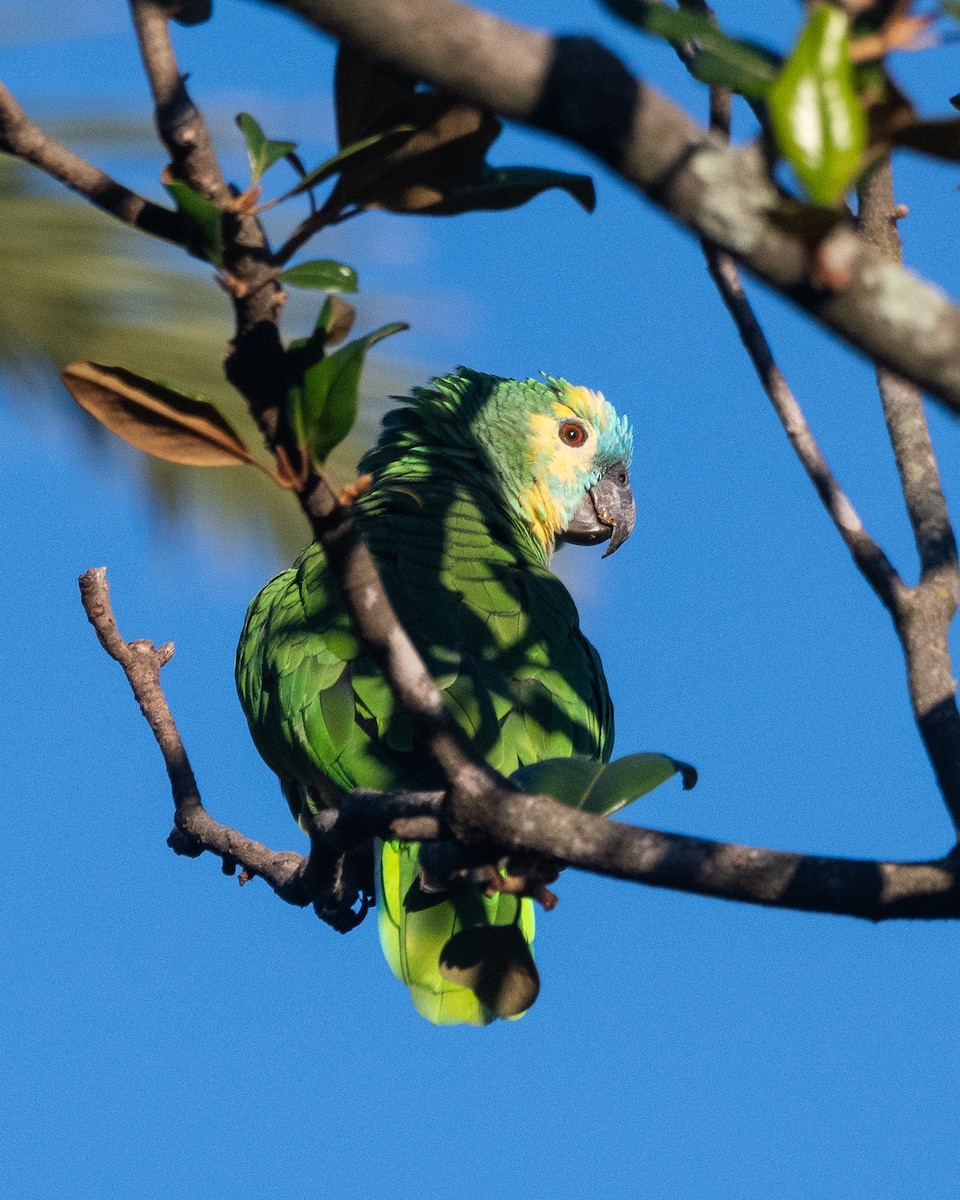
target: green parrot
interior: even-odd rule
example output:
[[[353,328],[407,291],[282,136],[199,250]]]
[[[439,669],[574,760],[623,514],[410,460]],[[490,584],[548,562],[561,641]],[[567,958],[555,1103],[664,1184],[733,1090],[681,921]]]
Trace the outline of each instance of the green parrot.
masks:
[[[479,754],[504,775],[544,759],[577,755],[608,762],[615,734],[612,705],[598,654],[581,632],[573,598],[547,567],[556,543],[609,544],[605,557],[629,537],[636,516],[628,480],[633,433],[602,395],[557,379],[515,381],[462,368],[419,389],[386,416],[380,440],[359,464],[370,485],[353,503],[353,517],[378,566],[386,591],[451,710]],[[294,815],[303,824],[323,803],[325,778],[345,789],[441,789],[445,783],[435,763],[415,744],[410,723],[361,644],[321,546],[311,543],[293,566],[266,585],[249,607],[237,654],[237,686],[257,749],[277,775]],[[374,845],[379,930],[384,953],[395,975],[409,987],[416,1010],[435,1024],[477,1024],[523,1015],[540,987],[532,956],[533,901],[473,884],[437,884],[426,845],[391,841]]]

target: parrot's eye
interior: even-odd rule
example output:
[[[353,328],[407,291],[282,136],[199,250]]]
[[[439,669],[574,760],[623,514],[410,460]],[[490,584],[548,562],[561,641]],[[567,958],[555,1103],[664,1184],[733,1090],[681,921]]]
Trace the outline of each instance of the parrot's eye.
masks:
[[[580,423],[572,421],[566,421],[561,424],[558,431],[560,439],[567,445],[573,447],[577,447],[583,445],[587,439],[587,434],[586,430]]]

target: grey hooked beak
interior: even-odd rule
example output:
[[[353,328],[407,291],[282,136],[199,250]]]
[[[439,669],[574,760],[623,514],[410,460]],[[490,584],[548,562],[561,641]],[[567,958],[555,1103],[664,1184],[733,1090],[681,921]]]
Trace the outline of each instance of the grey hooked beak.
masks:
[[[559,536],[559,540],[580,545],[593,545],[609,539],[610,543],[602,558],[612,554],[629,536],[634,526],[636,515],[635,501],[629,485],[629,474],[624,463],[616,463],[607,470],[596,484],[591,487],[569,525]]]

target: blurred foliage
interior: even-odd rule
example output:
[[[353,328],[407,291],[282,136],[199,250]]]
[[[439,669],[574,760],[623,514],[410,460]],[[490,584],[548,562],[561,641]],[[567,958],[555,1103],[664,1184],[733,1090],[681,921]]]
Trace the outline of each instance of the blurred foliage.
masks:
[[[233,328],[229,302],[212,282],[165,267],[161,258],[173,253],[40,179],[31,167],[0,159],[0,279],[0,378],[5,396],[20,406],[46,405],[62,424],[63,438],[79,447],[93,465],[105,455],[124,455],[164,515],[210,515],[225,542],[254,539],[286,561],[299,551],[309,535],[296,501],[253,470],[190,469],[129,451],[74,405],[53,371],[78,357],[119,364],[146,375],[163,377],[214,402],[251,447],[259,446],[259,436],[239,396],[223,379],[222,364]],[[357,428],[331,458],[331,472],[338,479],[351,478],[359,455],[374,438],[388,395],[401,389],[386,370],[367,381]],[[103,139],[120,136],[105,125]]]

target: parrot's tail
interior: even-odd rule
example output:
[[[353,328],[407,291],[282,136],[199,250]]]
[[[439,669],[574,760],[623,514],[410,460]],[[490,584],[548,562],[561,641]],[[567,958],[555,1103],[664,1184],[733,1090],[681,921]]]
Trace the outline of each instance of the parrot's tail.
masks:
[[[378,924],[382,948],[394,975],[409,987],[416,1010],[433,1023],[486,1025],[498,1018],[517,1019],[532,1005],[539,991],[539,978],[533,958],[534,914],[532,900],[500,893],[488,898],[478,887],[469,886],[455,892],[435,893],[422,889],[418,844],[392,841],[376,844]]]

